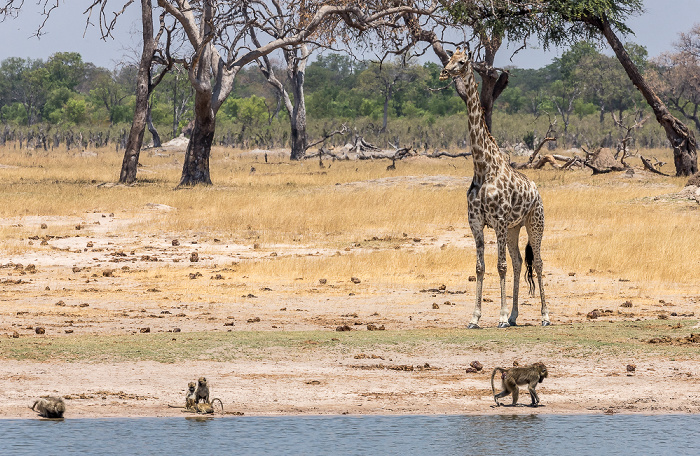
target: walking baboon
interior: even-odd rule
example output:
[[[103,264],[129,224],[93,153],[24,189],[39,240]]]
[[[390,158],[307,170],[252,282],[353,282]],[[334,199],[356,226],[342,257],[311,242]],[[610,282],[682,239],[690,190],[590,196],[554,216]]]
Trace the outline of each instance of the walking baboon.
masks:
[[[48,418],[62,418],[65,411],[65,403],[61,397],[56,397],[48,396],[36,400],[31,408],[33,410],[39,413],[40,416]]]
[[[547,369],[543,363],[538,362],[526,367],[514,367],[508,369],[497,367],[492,371],[491,380],[492,390],[496,404],[500,406],[498,399],[511,394],[513,399],[512,404],[514,407],[517,402],[519,394],[519,385],[528,385],[528,390],[532,401],[531,406],[537,406],[540,401],[535,389],[538,383],[542,383],[543,379],[548,377],[548,373]],[[501,371],[501,382],[502,392],[495,394],[494,378],[497,371]]]
[[[205,403],[210,403],[209,398],[209,390],[206,377],[199,377],[198,382],[196,393],[196,403],[198,404],[201,398]]]
[[[186,397],[186,403],[185,408],[188,409],[194,409],[194,408],[196,404],[196,383],[194,382],[189,382],[188,385],[188,391]]]

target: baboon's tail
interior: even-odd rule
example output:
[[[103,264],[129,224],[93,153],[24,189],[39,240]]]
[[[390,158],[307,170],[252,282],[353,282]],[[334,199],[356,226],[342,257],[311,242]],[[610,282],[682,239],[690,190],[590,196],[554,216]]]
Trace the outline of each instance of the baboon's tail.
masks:
[[[529,287],[529,292],[530,296],[534,296],[535,290],[535,283],[533,277],[533,267],[534,255],[533,250],[529,242],[528,243],[525,249],[525,260],[526,266],[525,277]]]
[[[500,371],[502,375],[506,372],[506,369],[499,367],[497,367],[493,369],[491,376],[491,381],[492,391],[496,404],[499,405],[496,396],[494,381],[494,377],[495,377],[497,371]]]
[[[211,402],[212,408],[213,408],[215,400],[216,401],[218,401],[220,405],[221,412],[223,415],[224,411],[224,407],[222,401],[218,398],[213,398]]]

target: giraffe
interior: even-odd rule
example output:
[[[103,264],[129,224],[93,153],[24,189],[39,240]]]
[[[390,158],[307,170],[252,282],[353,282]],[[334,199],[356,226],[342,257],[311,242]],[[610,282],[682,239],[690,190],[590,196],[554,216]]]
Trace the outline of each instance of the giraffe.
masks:
[[[550,326],[550,321],[542,281],[542,264],[540,248],[544,225],[544,213],[542,200],[535,183],[524,175],[513,169],[489,132],[484,121],[470,55],[458,48],[440,74],[440,81],[453,77],[463,77],[467,90],[468,124],[474,168],[474,176],[468,192],[468,220],[475,241],[477,253],[476,268],[477,279],[475,308],[468,329],[478,329],[481,315],[482,291],[485,268],[484,263],[484,227],[489,226],[496,231],[498,256],[498,271],[500,279],[501,306],[498,327],[503,328],[516,325],[518,314],[518,302],[519,282],[522,260],[518,245],[520,229],[525,226],[528,236],[528,243],[525,250],[526,278],[530,288],[530,294],[534,296],[533,262],[540,290],[542,326]],[[513,292],[513,306],[509,317],[506,300],[505,279],[507,270],[506,247],[512,260],[514,277]]]

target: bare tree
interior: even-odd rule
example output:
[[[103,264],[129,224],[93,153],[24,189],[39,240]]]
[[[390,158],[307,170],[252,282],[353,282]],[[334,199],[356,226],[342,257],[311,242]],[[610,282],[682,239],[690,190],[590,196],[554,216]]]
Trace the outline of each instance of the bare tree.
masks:
[[[131,184],[136,180],[140,150],[142,146],[145,127],[149,124],[149,130],[153,133],[155,129],[152,125],[149,99],[153,90],[162,80],[165,74],[173,65],[173,59],[157,58],[157,46],[161,35],[166,29],[161,16],[161,26],[157,36],[154,36],[153,19],[153,9],[151,0],[141,0],[141,10],[143,47],[138,69],[137,78],[136,100],[133,120],[126,144],[119,181],[120,183]],[[154,79],[152,75],[152,65],[157,61],[164,64],[159,75]],[[170,31],[168,31],[168,43],[166,47],[169,51],[170,37]],[[102,0],[101,8],[103,9],[107,0]],[[156,131],[154,135],[154,142],[159,138]],[[134,0],[129,0],[125,6],[129,5]]]
[[[677,176],[689,176],[698,172],[697,157],[697,142],[692,131],[672,114],[644,78],[614,31],[610,22],[605,15],[599,16],[592,14],[581,16],[581,20],[599,30],[608,42],[627,73],[633,84],[638,88],[653,111],[659,124],[663,127],[674,151],[674,160]]]
[[[191,3],[187,0],[158,0],[158,4],[182,26],[193,52],[188,60],[189,79],[195,90],[194,115],[194,126],[186,154],[179,186],[187,186],[199,184],[211,184],[209,161],[216,124],[216,114],[233,88],[233,81],[242,67],[278,49],[298,46],[313,39],[314,33],[321,32],[323,28],[342,22],[354,30],[362,31],[396,21],[400,15],[406,12],[421,13],[425,10],[391,1],[365,2],[361,5],[345,0],[303,3],[288,1],[283,5],[285,14],[297,18],[296,25],[291,33],[258,46],[252,45],[248,39],[253,28],[263,29],[269,18],[280,14],[269,8],[269,2],[261,0],[250,0],[239,2],[204,0]],[[436,5],[432,4],[428,7],[434,9]]]
[[[292,87],[292,94],[291,98],[283,83],[276,75],[268,55],[262,56],[258,61],[258,66],[269,83],[274,87],[278,94],[278,100],[282,102],[290,115],[290,123],[291,133],[290,137],[291,147],[290,159],[295,160],[303,159],[308,146],[305,95],[304,94],[304,86],[307,62],[315,46],[305,43],[284,48],[282,52],[286,65],[287,78]],[[258,21],[261,31],[274,38],[279,39],[290,33],[296,27],[295,18],[285,13],[282,4],[279,0],[269,0],[274,12],[273,16],[259,18]],[[256,47],[261,47],[255,28],[251,28],[251,38]]]
[[[651,84],[671,106],[695,124],[696,130],[700,131],[700,25],[696,25],[687,33],[679,33],[680,39],[674,46],[677,52],[671,53],[665,53],[653,61],[655,67],[651,72],[649,78]]]

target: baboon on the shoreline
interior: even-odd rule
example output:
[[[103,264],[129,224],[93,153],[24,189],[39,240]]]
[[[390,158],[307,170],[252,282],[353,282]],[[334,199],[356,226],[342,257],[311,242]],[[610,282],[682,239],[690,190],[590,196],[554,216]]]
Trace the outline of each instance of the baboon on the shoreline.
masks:
[[[194,382],[189,382],[188,385],[188,391],[186,397],[186,401],[185,408],[188,409],[194,409],[196,404],[196,383]]]
[[[509,369],[497,367],[492,371],[491,378],[491,382],[492,390],[496,404],[500,406],[498,399],[511,394],[513,399],[512,406],[517,404],[519,393],[518,385],[528,385],[528,390],[532,400],[531,406],[537,406],[540,401],[535,389],[538,383],[542,383],[543,379],[548,377],[548,373],[547,369],[543,363],[539,362],[525,367],[514,367]],[[501,383],[502,391],[496,395],[495,391],[494,380],[497,371],[501,371]]]
[[[63,414],[65,413],[65,403],[61,397],[48,396],[37,399],[34,403],[31,409],[39,413],[40,416],[48,418],[63,418]]]
[[[218,398],[213,398],[211,403],[205,402],[207,403],[200,403],[196,404],[192,410],[193,411],[199,414],[213,414],[215,410],[214,409],[213,404],[217,401],[219,402],[221,409],[222,414],[223,412],[223,405],[222,401]]]
[[[210,395],[206,377],[199,377],[198,381],[196,393],[196,404],[199,404],[201,398],[206,404],[210,403],[209,396]]]

